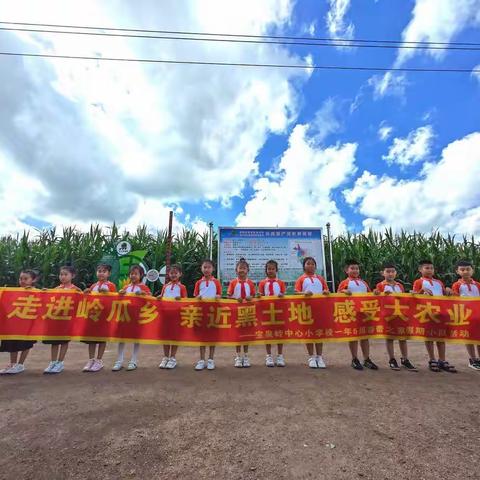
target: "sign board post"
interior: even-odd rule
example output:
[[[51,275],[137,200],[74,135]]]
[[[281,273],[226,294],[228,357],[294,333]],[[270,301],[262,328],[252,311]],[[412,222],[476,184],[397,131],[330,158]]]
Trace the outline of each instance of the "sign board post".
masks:
[[[302,264],[303,258],[310,256],[316,259],[317,271],[320,275],[325,276],[325,261],[323,233],[321,228],[254,228],[232,227],[219,227],[218,238],[218,275],[224,289],[232,279],[236,278],[235,267],[239,259],[244,257],[251,267],[249,277],[256,283],[265,277],[265,265],[268,260],[275,260],[279,265],[279,278],[287,283],[287,292],[292,293],[295,281],[303,272]]]

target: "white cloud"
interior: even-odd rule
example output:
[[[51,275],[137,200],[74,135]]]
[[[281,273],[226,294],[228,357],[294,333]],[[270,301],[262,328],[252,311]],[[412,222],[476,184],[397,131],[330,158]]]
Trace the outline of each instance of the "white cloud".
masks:
[[[375,75],[369,78],[367,84],[373,88],[375,99],[381,98],[385,96],[393,96],[404,97],[406,89],[409,83],[408,82],[405,74],[396,72],[387,72],[383,75]]]
[[[1,180],[0,197],[0,201],[2,208],[0,211],[0,231],[4,234],[12,234],[24,230],[30,230],[30,227],[24,220],[29,217],[34,209],[36,196],[46,193],[40,182],[16,169],[13,161],[0,151],[0,176]]]
[[[245,226],[321,226],[329,222],[336,233],[346,230],[346,225],[333,197],[333,191],[344,183],[355,171],[355,157],[357,145],[353,143],[346,143],[322,148],[308,135],[309,125],[297,125],[291,133],[288,149],[284,152],[278,167],[271,175],[266,175],[256,181],[253,186],[255,192],[245,206],[244,212],[237,217],[237,225]]]
[[[317,20],[313,20],[309,23],[303,24],[301,28],[302,35],[306,35],[315,36],[317,28]]]
[[[443,151],[439,161],[428,165],[419,179],[402,180],[388,176],[379,177],[365,170],[356,181],[352,189],[344,191],[345,200],[367,218],[363,222],[364,229],[390,227],[396,230],[404,229],[408,230],[427,231],[434,229],[456,233],[480,233],[480,191],[478,187],[478,179],[480,175],[480,132],[475,132],[448,145]]]
[[[187,216],[185,224],[190,228],[196,231],[201,234],[204,234],[209,232],[209,224],[203,220],[197,217],[193,218],[189,216]]]
[[[49,221],[81,224],[93,221],[127,224],[145,217],[153,219],[173,202],[192,201],[231,201],[231,196],[240,195],[245,183],[258,169],[256,157],[270,133],[283,133],[296,117],[298,108],[297,88],[310,76],[309,72],[284,69],[258,69],[136,64],[130,63],[3,58],[0,67],[2,86],[0,93],[0,148],[12,161],[13,171],[39,187],[32,190],[30,215]],[[133,3],[85,1],[81,2],[54,0],[49,5],[49,22],[71,24],[94,24],[154,29],[166,24],[170,29],[201,31],[235,31],[262,35],[270,28],[280,29],[291,20],[292,0],[249,1],[233,4],[219,0],[204,2],[187,1],[181,9],[173,2],[162,4],[162,25],[158,24],[158,2],[145,0],[140,10]],[[90,37],[69,35],[36,35],[0,33],[4,50],[90,55],[196,60],[221,60],[269,63],[297,63],[301,61],[283,47]],[[1,9],[3,20],[44,21],[45,9],[41,2],[18,0]],[[0,194],[4,194],[8,187],[1,178]],[[15,211],[7,199],[3,211]]]
[[[341,130],[342,126],[339,117],[340,116],[339,109],[339,101],[329,96],[323,103],[319,110],[315,113],[315,117],[309,126],[309,135],[318,143],[322,143],[328,136]]]
[[[380,125],[378,132],[378,136],[380,140],[385,141],[389,139],[393,131],[393,127],[392,127],[388,125],[384,122],[383,121]]]
[[[169,212],[173,211],[174,216],[173,218],[172,229],[174,233],[180,233],[186,228],[192,229],[200,233],[203,233],[208,230],[208,224],[202,219],[198,217],[193,217],[189,214],[183,215],[183,210],[181,206],[174,204],[168,205],[154,199],[146,199],[139,197],[138,207],[133,216],[126,222],[117,225],[123,231],[135,232],[140,227],[146,227],[147,231],[154,234],[160,230],[166,230],[168,226]],[[92,223],[87,221],[65,222],[64,217],[57,215],[51,215],[52,224],[45,228],[55,227],[60,236],[64,228],[69,228],[73,227],[80,231],[84,232],[89,230]],[[18,222],[15,224],[5,222],[5,229],[1,231],[3,224],[0,222],[0,231],[4,234],[15,234],[23,230],[30,231],[33,236],[37,235],[39,230],[43,230],[44,227],[38,228],[34,228],[23,222]],[[94,224],[100,226],[104,231],[108,231],[111,227],[111,223],[103,222],[94,222]]]
[[[326,16],[326,24],[330,37],[334,39],[344,39],[348,40],[353,39],[355,29],[353,23],[345,21],[345,17],[350,7],[350,0],[329,0],[330,8]]]
[[[479,64],[475,67],[474,68],[472,74],[474,77],[475,78],[480,82],[480,64]]]
[[[427,125],[410,132],[407,137],[401,138],[394,138],[387,155],[383,155],[382,159],[387,161],[390,164],[397,164],[401,166],[407,166],[421,161],[429,156],[434,136],[433,128],[429,125]]]
[[[469,26],[480,25],[480,0],[416,0],[412,13],[412,18],[402,34],[402,40],[410,42],[449,42],[461,31]],[[443,49],[435,50],[425,50],[399,49],[395,65],[396,67],[404,64],[409,59],[420,52],[439,60],[445,57],[447,51]]]
[[[430,121],[437,116],[437,109],[434,107],[426,111],[422,117],[422,120],[426,122],[428,122]]]
[[[463,30],[469,27],[480,25],[480,0],[416,0],[412,13],[412,17],[409,23],[402,32],[402,40],[406,42],[449,42]],[[388,72],[382,76],[377,75],[371,78],[370,84],[374,86],[374,93],[377,98],[386,95],[392,95],[403,96],[405,92],[405,75]],[[446,56],[448,51],[444,49],[399,49],[393,66],[397,68],[402,67],[410,58],[420,54],[427,55],[438,61],[442,60]]]

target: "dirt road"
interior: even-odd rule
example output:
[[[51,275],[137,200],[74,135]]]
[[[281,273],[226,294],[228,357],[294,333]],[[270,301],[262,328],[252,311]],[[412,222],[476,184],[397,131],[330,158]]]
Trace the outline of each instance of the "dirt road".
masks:
[[[179,348],[179,368],[172,371],[158,370],[161,347],[142,347],[138,371],[113,373],[107,368],[99,373],[82,373],[87,346],[73,343],[67,357],[65,372],[54,377],[40,374],[48,362],[48,347],[37,344],[27,364],[27,371],[17,376],[0,378],[1,478],[6,479],[206,479],[433,479],[480,478],[480,373],[467,368],[463,346],[448,346],[449,359],[461,370],[459,374],[431,373],[425,368],[426,358],[422,343],[410,343],[411,359],[422,368],[418,373],[389,371],[383,342],[373,342],[373,357],[382,368],[378,371],[354,371],[348,365],[347,345],[326,345],[327,370],[309,370],[304,363],[306,358],[303,346],[289,346],[286,352],[287,368],[265,368],[263,347],[252,348],[252,369],[233,369],[231,348],[219,348],[216,371],[194,372],[196,349]],[[109,345],[105,358],[108,367],[113,363],[116,345]]]

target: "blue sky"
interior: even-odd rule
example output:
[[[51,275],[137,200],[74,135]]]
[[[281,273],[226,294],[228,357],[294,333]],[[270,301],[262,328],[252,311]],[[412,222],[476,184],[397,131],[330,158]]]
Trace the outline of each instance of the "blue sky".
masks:
[[[175,209],[177,226],[189,225],[202,230],[210,220],[216,225],[271,226],[321,226],[331,221],[335,232],[388,228],[428,231],[436,229],[458,233],[480,233],[480,195],[475,179],[480,173],[480,76],[473,73],[409,73],[341,71],[313,71],[227,67],[130,65],[44,59],[0,58],[0,70],[11,86],[0,94],[6,107],[0,137],[0,197],[8,209],[0,218],[0,229],[5,233],[31,227],[72,224],[85,228],[90,222],[108,224],[114,221],[130,229],[143,222],[153,229],[165,227],[168,209]],[[329,38],[454,42],[480,42],[480,0],[314,0],[247,2],[242,7],[230,2],[165,2],[139,1],[136,10],[123,1],[87,2],[81,12],[75,3],[62,2],[48,11],[38,2],[4,0],[0,20],[117,27],[282,35]],[[480,64],[480,51],[401,51],[397,49],[240,45],[125,39],[87,39],[83,36],[3,32],[0,39],[9,51],[88,55],[292,63],[385,67],[462,68],[472,70]]]

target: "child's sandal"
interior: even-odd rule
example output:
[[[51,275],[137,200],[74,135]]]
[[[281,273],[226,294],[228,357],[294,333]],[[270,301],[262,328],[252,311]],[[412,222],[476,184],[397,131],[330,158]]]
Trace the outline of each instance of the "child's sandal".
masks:
[[[447,372],[452,373],[457,373],[457,372],[456,368],[452,365],[448,364],[450,363],[446,361],[439,361],[438,364],[440,369]]]
[[[428,364],[430,371],[435,372],[440,372],[440,370],[438,362],[435,360],[430,360],[428,363]]]

